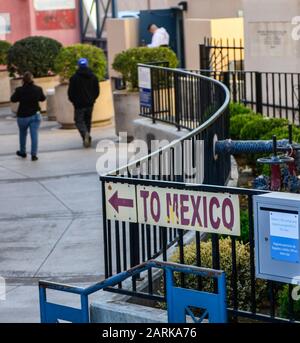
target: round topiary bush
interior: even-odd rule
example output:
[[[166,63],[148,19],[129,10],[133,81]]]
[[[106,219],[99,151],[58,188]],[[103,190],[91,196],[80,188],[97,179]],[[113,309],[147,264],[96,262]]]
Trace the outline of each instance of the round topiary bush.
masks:
[[[179,62],[175,53],[170,49],[166,47],[151,48],[145,47],[138,47],[129,49],[117,55],[116,56],[113,65],[113,69],[121,73],[123,78],[127,85],[130,90],[134,90],[138,88],[138,63],[144,64],[152,62],[168,62],[170,68],[175,68],[178,66]]]
[[[237,274],[237,283],[238,305],[240,310],[250,310],[251,298],[250,258],[250,249],[249,244],[245,244],[242,242],[236,242]],[[232,300],[233,292],[233,288],[231,282],[232,273],[231,238],[226,238],[219,241],[220,255],[220,269],[226,273],[227,300],[229,308],[233,306]],[[212,243],[210,240],[206,242],[201,242],[201,267],[212,268]],[[262,307],[266,297],[267,283],[261,280],[256,280],[256,300],[258,308]],[[185,265],[196,265],[196,243],[184,247]],[[186,282],[185,287],[188,288],[197,289],[197,276],[193,275],[186,276]],[[203,291],[213,291],[213,283],[212,279],[203,279]],[[179,262],[179,252],[178,250],[171,260],[174,262]],[[180,275],[175,273],[175,279],[177,284],[180,284]]]
[[[62,48],[56,58],[54,68],[55,72],[59,74],[63,80],[69,80],[74,73],[76,72],[77,68],[77,63],[80,58],[87,58],[89,62],[89,68],[93,71],[100,81],[105,79],[107,64],[106,58],[103,50],[97,47],[91,45],[85,44],[76,44],[71,46]]]
[[[241,139],[241,132],[244,127],[245,126],[252,121],[257,120],[261,120],[262,116],[252,113],[254,114],[240,114],[232,116],[230,120],[230,135],[231,139],[237,140]]]
[[[62,47],[61,43],[53,39],[45,37],[33,36],[35,37],[29,37],[18,41],[9,49],[8,54],[8,69],[12,76],[23,75],[27,70],[33,73],[34,77],[44,77],[49,75],[53,75],[54,71],[54,62],[59,52]]]
[[[11,46],[11,44],[9,42],[0,40],[0,65],[7,65],[7,60],[8,52]]]

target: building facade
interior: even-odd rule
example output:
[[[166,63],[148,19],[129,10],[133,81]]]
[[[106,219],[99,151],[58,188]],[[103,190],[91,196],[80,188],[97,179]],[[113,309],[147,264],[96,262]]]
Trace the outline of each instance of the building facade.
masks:
[[[78,0],[10,0],[0,2],[0,39],[7,40],[12,43],[28,36],[35,36],[37,35],[50,37],[56,39],[66,45],[72,44],[80,41],[79,12],[79,4]]]

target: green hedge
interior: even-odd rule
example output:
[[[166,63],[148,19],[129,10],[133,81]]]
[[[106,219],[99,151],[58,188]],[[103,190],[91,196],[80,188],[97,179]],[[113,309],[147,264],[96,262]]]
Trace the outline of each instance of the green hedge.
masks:
[[[246,114],[255,114],[255,112],[253,110],[246,106],[240,103],[230,103],[229,108],[230,116],[233,117],[237,115]]]
[[[42,77],[50,75],[54,73],[54,62],[59,52],[62,47],[61,43],[53,39],[45,37],[35,36],[33,37],[29,37],[18,41],[9,49],[8,54],[8,69],[10,72],[11,76],[19,76],[23,75],[27,70],[33,73],[34,77]]]
[[[252,113],[254,114],[242,114],[234,115],[230,120],[230,135],[231,139],[236,140],[240,140],[241,138],[241,132],[244,127],[249,123],[253,121],[256,121],[262,118],[260,115],[256,114]]]
[[[250,310],[251,298],[250,258],[250,249],[249,245],[239,241],[236,242],[237,270],[237,278],[238,300],[239,309]],[[219,240],[220,254],[220,269],[225,271],[227,280],[226,284],[227,288],[227,300],[229,308],[233,306],[232,300],[233,292],[233,288],[231,283],[232,271],[231,238],[225,238]],[[201,263],[203,267],[212,268],[212,243],[210,240],[206,242],[201,242]],[[261,280],[256,280],[256,300],[258,308],[262,307],[263,303],[266,298],[266,291],[267,287],[265,282]],[[196,244],[194,243],[185,247],[184,246],[185,265],[196,265]],[[191,275],[186,277],[186,287],[188,288],[197,289],[197,276]],[[213,291],[213,283],[211,279],[203,279],[203,291]],[[179,262],[179,252],[178,250],[171,260],[174,262]],[[175,273],[175,280],[177,284],[180,284],[180,275]]]
[[[178,66],[179,62],[175,53],[171,49],[164,47],[155,48],[141,47],[136,48],[132,48],[125,51],[116,55],[115,59],[112,66],[114,70],[121,73],[123,78],[127,85],[128,89],[133,90],[138,89],[138,68],[137,66],[139,63],[144,64],[151,62],[168,62],[170,68],[175,68]]]
[[[261,139],[265,140],[269,140],[272,139],[273,136],[276,135],[277,139],[288,139],[289,135],[289,133],[288,126],[284,126],[282,127],[278,127],[274,128],[270,131],[265,134]],[[292,128],[293,134],[293,141],[296,142],[300,142],[300,128],[293,126],[293,130]]]
[[[240,215],[241,233],[241,237],[240,235],[239,240],[243,242],[245,244],[249,242],[249,217],[248,210],[241,210]]]
[[[286,126],[288,126],[288,121],[283,119],[273,118],[269,119],[264,117],[259,117],[261,118],[256,118],[256,119],[246,123],[241,130],[240,135],[241,140],[259,140],[269,132],[276,128]]]
[[[86,44],[77,44],[62,48],[59,53],[55,60],[54,69],[56,73],[60,75],[63,80],[68,80],[76,72],[77,68],[77,63],[80,58],[87,58],[89,62],[89,66],[93,71],[100,81],[104,80],[106,72],[107,64],[106,58],[103,50],[95,46],[90,45]]]
[[[0,65],[7,65],[7,62],[8,52],[11,46],[11,44],[10,43],[6,41],[0,40]]]
[[[230,106],[230,138],[236,140],[271,140],[274,135],[279,139],[288,139],[288,120],[284,119],[263,117],[261,114],[257,114],[242,104],[232,104]],[[245,158],[247,164],[253,167],[257,167],[260,170],[264,167],[256,164],[257,159],[267,155],[263,154],[249,154],[241,156],[241,157]],[[300,128],[293,126],[293,142],[300,142]]]

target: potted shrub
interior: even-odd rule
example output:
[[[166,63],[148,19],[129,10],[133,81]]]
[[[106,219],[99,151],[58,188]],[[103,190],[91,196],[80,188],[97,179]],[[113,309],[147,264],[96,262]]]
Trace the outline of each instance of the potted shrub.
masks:
[[[11,45],[9,42],[5,41],[0,41],[0,90],[1,88],[0,97],[0,103],[10,102],[10,90],[9,75],[7,71],[7,58],[8,50],[10,49]]]
[[[76,44],[71,46],[62,48],[55,61],[55,70],[60,76],[60,84],[55,89],[55,95],[57,112],[56,115],[57,121],[65,128],[75,128],[74,117],[74,112],[73,105],[69,102],[67,93],[69,80],[76,71],[77,67],[77,61],[83,57],[89,59],[89,66],[98,78],[100,82],[100,95],[95,104],[92,119],[93,126],[105,124],[111,122],[114,112],[111,83],[110,80],[105,80],[105,78],[107,63],[103,50],[94,46],[86,44]]]
[[[118,136],[120,132],[127,132],[128,138],[133,138],[134,132],[133,121],[139,117],[140,111],[140,105],[138,87],[138,64],[142,63],[146,64],[152,62],[168,62],[170,68],[176,68],[179,63],[175,53],[170,49],[166,47],[153,48],[143,47],[136,48],[132,48],[116,55],[113,65],[113,69],[120,73],[126,85],[126,90],[116,90],[114,94],[115,116],[116,132]]]
[[[42,87],[46,94],[47,89],[53,88],[58,84],[59,80],[55,75],[53,70],[54,66],[54,61],[62,47],[61,43],[53,39],[45,37],[33,36],[35,37],[29,37],[18,41],[8,50],[8,70],[13,78],[11,81],[11,92],[14,92],[15,88],[22,84],[22,75],[27,71],[33,72],[36,84]],[[42,103],[41,106],[42,111],[46,111],[46,103]],[[16,111],[16,106],[12,106],[14,111]]]

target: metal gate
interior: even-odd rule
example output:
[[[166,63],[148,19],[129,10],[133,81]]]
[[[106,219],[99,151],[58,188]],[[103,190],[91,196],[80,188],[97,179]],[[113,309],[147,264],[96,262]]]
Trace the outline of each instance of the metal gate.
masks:
[[[200,70],[212,70],[217,72],[232,71],[240,71],[244,70],[244,50],[243,41],[241,40],[238,41],[234,39],[232,40],[227,39],[225,41],[221,39],[219,40],[211,38],[205,38],[204,43],[200,45]]]

